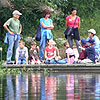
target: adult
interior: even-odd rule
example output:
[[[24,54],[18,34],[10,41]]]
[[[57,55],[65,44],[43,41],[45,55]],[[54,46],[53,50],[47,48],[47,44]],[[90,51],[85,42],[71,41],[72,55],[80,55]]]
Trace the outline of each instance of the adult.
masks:
[[[46,43],[48,39],[52,39],[53,37],[52,32],[51,34],[51,29],[55,28],[54,27],[52,20],[48,17],[50,17],[50,14],[49,9],[48,11],[47,9],[43,11],[43,18],[40,19],[41,35],[40,46],[41,46],[40,51],[39,57],[41,61],[44,59],[44,55],[45,43]]]
[[[6,34],[5,41],[3,42],[8,43],[7,59],[7,64],[12,64],[11,60],[13,52],[13,47],[15,47],[15,56],[16,54],[16,50],[18,47],[19,46],[20,34],[22,30],[22,25],[20,23],[19,19],[20,15],[22,15],[22,13],[21,13],[17,10],[13,11],[12,15],[13,13],[13,17],[9,19],[5,22],[3,26],[8,32]],[[16,60],[16,57],[15,58]]]
[[[98,62],[100,59],[99,55],[100,53],[100,41],[98,37],[96,35],[96,31],[94,29],[90,29],[89,31],[88,29],[88,38],[85,40],[88,41],[91,39],[93,39],[95,42],[94,46],[97,60]]]
[[[80,27],[80,17],[76,15],[77,14],[77,8],[73,7],[71,11],[71,15],[70,15],[66,17],[65,27],[67,28],[68,25],[69,27],[73,27],[73,37],[70,34],[69,36],[65,35],[66,39],[68,39],[69,44],[70,48],[72,48],[73,49],[73,38],[75,42],[77,47],[78,53],[80,54],[81,50],[79,47],[80,46],[79,40],[80,40],[80,37],[79,37],[79,31],[78,31]],[[74,26],[74,27],[73,27]]]

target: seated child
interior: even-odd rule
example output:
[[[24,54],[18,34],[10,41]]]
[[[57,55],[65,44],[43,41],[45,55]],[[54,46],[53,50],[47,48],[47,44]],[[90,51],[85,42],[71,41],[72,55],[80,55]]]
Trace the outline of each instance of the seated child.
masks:
[[[82,60],[87,58],[88,55],[86,51],[84,50],[83,49],[80,53],[79,58],[78,56],[78,60]],[[82,38],[84,39],[81,39],[81,46],[84,48],[90,47],[86,44],[86,39]]]
[[[80,63],[95,63],[95,53],[94,42],[96,42],[92,39],[91,39],[87,42],[89,43],[89,47],[86,48],[80,47],[83,51],[84,49],[88,54],[88,58],[87,58],[83,60],[82,59]]]
[[[39,47],[37,46],[35,41],[32,41],[31,44],[31,48],[29,52],[30,58],[31,65],[32,64],[40,64],[41,62],[39,59],[39,57],[37,55],[39,51]]]
[[[28,64],[28,50],[26,46],[25,48],[25,43],[22,39],[21,41],[20,39],[19,46],[16,51],[16,64]]]
[[[64,46],[66,50],[66,58],[62,60],[59,60],[58,63],[61,64],[68,64],[66,63],[70,64],[73,64],[75,56],[75,55],[72,49],[68,47],[70,46],[69,45],[66,41],[64,44]]]
[[[45,49],[45,57],[46,61],[45,59],[45,64],[56,64],[55,58],[56,56],[56,49],[53,45],[54,42],[51,38],[49,41],[48,39],[48,44]]]

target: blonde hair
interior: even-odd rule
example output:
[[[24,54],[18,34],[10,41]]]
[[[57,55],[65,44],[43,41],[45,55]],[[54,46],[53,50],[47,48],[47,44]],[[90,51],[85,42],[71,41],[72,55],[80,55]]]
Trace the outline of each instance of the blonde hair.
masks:
[[[36,45],[36,43],[37,42],[33,41],[32,40],[31,45]]]

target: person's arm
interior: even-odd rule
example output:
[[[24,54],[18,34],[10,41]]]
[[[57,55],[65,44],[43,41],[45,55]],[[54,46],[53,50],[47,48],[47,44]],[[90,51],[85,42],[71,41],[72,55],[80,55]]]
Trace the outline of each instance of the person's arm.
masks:
[[[16,64],[18,64],[18,58],[16,56]]]
[[[48,60],[47,53],[46,49],[45,52],[45,59]]]
[[[78,24],[78,30],[80,27],[80,20]]]
[[[19,33],[23,32],[22,31],[22,24],[19,29]]]
[[[18,64],[18,59],[19,55],[18,48],[16,50],[16,64]]]
[[[84,50],[87,49],[80,46],[78,47],[82,50]]]
[[[53,23],[52,22],[50,26],[44,25],[44,23],[42,22],[40,23],[43,28],[46,29],[53,29],[54,27]]]
[[[68,23],[67,19],[65,23],[65,28],[67,28],[68,24]]]
[[[67,63],[70,64],[70,60],[69,55],[70,57],[69,53],[65,54],[67,55]]]
[[[14,33],[15,32],[10,31],[7,25],[5,23],[3,26],[9,33],[13,35]]]
[[[28,64],[28,56],[26,59],[26,64]]]

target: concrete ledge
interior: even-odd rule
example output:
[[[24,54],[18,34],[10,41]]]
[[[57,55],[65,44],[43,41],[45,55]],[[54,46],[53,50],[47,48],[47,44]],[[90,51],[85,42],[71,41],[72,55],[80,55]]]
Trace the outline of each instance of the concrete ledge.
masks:
[[[44,70],[48,71],[52,71],[65,72],[100,72],[100,64],[99,63],[97,64],[44,64],[36,65],[38,64],[32,65],[28,64],[30,65],[18,65],[12,64],[14,65],[8,65],[6,64],[1,67],[3,69],[26,69],[24,70],[32,69],[34,71],[46,71]]]

